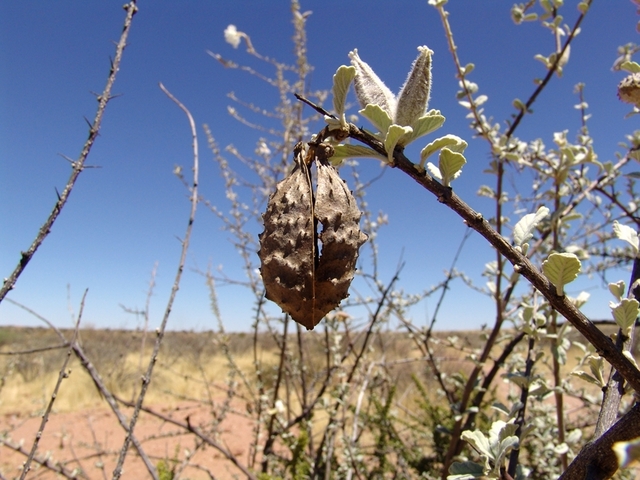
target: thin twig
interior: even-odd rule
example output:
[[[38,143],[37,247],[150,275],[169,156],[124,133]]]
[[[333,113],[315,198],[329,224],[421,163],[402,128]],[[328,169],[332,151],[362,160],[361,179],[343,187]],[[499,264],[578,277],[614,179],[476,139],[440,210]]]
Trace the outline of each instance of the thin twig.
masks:
[[[193,155],[193,182],[191,190],[191,208],[184,239],[182,243],[182,249],[176,276],[161,324],[157,331],[157,335],[152,354],[146,373],[142,380],[141,390],[138,396],[134,410],[132,414],[126,437],[123,443],[113,475],[113,480],[118,480],[122,473],[122,469],[143,402],[151,380],[154,368],[168,321],[179,286],[185,263],[198,201],[199,164],[197,134],[194,120],[188,109],[167,90],[161,83],[160,85],[161,90],[186,114],[191,128]]]
[[[170,416],[164,414],[153,409],[143,406],[140,410],[162,420],[167,423],[172,424],[192,433],[204,442],[220,452],[223,456],[229,460],[249,478],[247,479],[256,480],[256,478],[235,456],[232,452],[214,439],[206,435],[190,423],[188,416],[186,421],[184,422],[177,420]],[[117,398],[119,402],[126,406],[135,407],[135,404],[120,398]]]
[[[34,456],[32,460],[42,466],[68,479],[73,480],[84,478],[88,478],[84,475],[76,472],[55,461],[49,455],[44,457],[38,456]],[[12,450],[25,456],[29,455],[29,452],[19,443],[15,443],[6,438],[0,437],[0,445],[4,445]]]
[[[0,291],[0,303],[8,293],[13,288],[17,280],[33,256],[50,232],[53,225],[66,203],[79,175],[83,171],[85,162],[98,135],[107,103],[112,99],[111,92],[120,64],[125,47],[133,16],[137,12],[136,0],[132,1],[124,7],[127,12],[122,33],[116,48],[116,54],[112,64],[105,88],[102,94],[97,97],[99,104],[94,120],[90,125],[89,134],[78,159],[72,165],[72,172],[63,191],[59,196],[49,216],[42,226],[30,247],[25,251],[21,252],[18,264],[14,270],[4,281]]]
[[[20,480],[24,480],[29,471],[43,433],[49,418],[54,403],[56,399],[63,380],[69,377],[69,373],[67,368],[73,349],[71,346],[68,351],[62,366],[59,372],[58,378],[49,402],[42,417],[42,420],[33,442],[31,450],[24,465],[20,476]],[[87,293],[85,289],[81,302],[78,317],[71,342],[71,345],[75,344],[77,338]]]

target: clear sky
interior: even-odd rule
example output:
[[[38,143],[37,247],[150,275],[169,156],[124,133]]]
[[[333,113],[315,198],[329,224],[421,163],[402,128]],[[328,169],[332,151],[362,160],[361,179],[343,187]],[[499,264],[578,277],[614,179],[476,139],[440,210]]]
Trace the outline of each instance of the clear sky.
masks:
[[[76,312],[84,289],[89,289],[83,322],[99,327],[136,328],[140,322],[119,307],[142,308],[154,264],[158,262],[157,284],[151,306],[152,326],[159,324],[175,274],[188,213],[187,192],[172,173],[175,165],[191,166],[190,135],[184,114],[157,88],[162,83],[191,110],[199,127],[201,159],[201,193],[225,209],[223,182],[208,150],[201,126],[208,123],[221,146],[232,144],[248,155],[253,153],[258,134],[227,116],[228,92],[271,109],[277,102],[276,92],[243,72],[226,70],[205,52],[209,49],[239,63],[248,62],[271,74],[269,67],[257,64],[240,47],[237,51],[224,41],[223,31],[230,23],[249,34],[258,52],[285,61],[293,61],[290,4],[284,0],[185,1],[141,0],[114,90],[120,96],[108,105],[100,135],[87,163],[101,167],[83,172],[64,212],[8,297],[23,303],[62,327],[71,325],[70,306]],[[69,175],[69,164],[59,154],[77,158],[88,132],[84,117],[93,118],[97,102],[91,92],[102,92],[125,12],[120,1],[0,2],[0,270],[8,276],[44,221]],[[337,66],[348,63],[347,53],[355,48],[394,92],[401,86],[421,44],[435,50],[431,107],[439,109],[448,120],[436,134],[456,133],[471,143],[465,155],[469,163],[454,188],[469,204],[491,216],[490,205],[476,196],[478,185],[494,181],[482,172],[488,160],[487,143],[472,140],[463,109],[456,102],[454,68],[437,11],[424,0],[302,1],[302,9],[314,11],[307,23],[311,89],[328,89]],[[554,77],[517,133],[522,140],[541,138],[550,146],[553,132],[568,129],[572,139],[580,126],[573,86],[584,81],[596,150],[603,161],[612,159],[625,135],[637,128],[637,118],[623,119],[630,108],[616,100],[616,85],[624,75],[611,70],[618,45],[637,41],[635,7],[630,1],[595,1],[582,26],[563,78]],[[533,78],[545,76],[544,66],[532,56],[553,51],[553,36],[536,21],[516,27],[510,19],[510,1],[473,2],[457,0],[447,5],[461,60],[477,64],[472,79],[489,98],[485,109],[497,122],[510,118],[513,98],[526,99],[534,89]],[[388,213],[390,224],[379,233],[382,279],[389,279],[401,257],[408,261],[399,284],[410,293],[440,282],[464,233],[463,222],[400,172],[390,170],[367,192],[370,208]],[[193,269],[222,265],[227,276],[240,277],[240,260],[216,218],[202,207],[197,214],[193,240],[182,284],[169,325],[173,329],[215,329],[204,280]],[[439,329],[474,328],[494,320],[490,301],[457,285],[441,311]],[[247,330],[251,321],[251,298],[241,288],[225,287],[218,291],[226,329]],[[495,257],[475,234],[466,246],[458,267],[480,283],[483,265]],[[7,301],[0,304],[0,325],[38,325],[37,321]],[[608,295],[596,296],[585,312],[595,317],[608,317]],[[413,310],[415,322],[423,324],[435,308],[435,300],[428,300]],[[362,176],[369,179],[379,173],[379,162],[362,160]],[[572,26],[578,14],[575,1],[566,1],[565,21]],[[420,146],[406,152],[414,158]]]

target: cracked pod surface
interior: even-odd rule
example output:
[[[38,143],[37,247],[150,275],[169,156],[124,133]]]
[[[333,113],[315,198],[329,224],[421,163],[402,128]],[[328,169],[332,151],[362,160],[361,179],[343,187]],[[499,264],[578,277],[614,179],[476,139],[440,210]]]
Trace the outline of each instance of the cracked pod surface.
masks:
[[[276,303],[297,322],[311,330],[348,295],[348,289],[354,275],[359,248],[368,238],[359,228],[361,213],[353,196],[345,183],[328,161],[332,147],[322,144],[310,147],[310,157],[305,158],[303,144],[297,144],[294,150],[296,165],[293,171],[276,186],[276,191],[270,198],[263,218],[265,230],[260,236],[261,273],[266,291],[266,297]],[[315,161],[317,168],[317,189],[314,196],[309,165]],[[322,244],[322,250],[318,251],[318,239]],[[317,226],[322,225],[322,230],[318,235]]]

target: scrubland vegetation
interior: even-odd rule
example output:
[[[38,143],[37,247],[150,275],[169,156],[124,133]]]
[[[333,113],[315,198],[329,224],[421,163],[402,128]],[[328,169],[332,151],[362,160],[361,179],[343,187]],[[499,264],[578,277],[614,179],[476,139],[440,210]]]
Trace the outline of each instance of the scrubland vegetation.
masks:
[[[631,166],[639,160],[640,132],[621,134],[623,144],[615,162],[600,160],[589,132],[587,107],[582,84],[575,88],[582,122],[573,134],[558,131],[547,138],[521,139],[515,135],[539,95],[570,63],[570,47],[592,2],[563,6],[559,0],[513,6],[514,22],[538,22],[542,36],[553,32],[557,48],[540,56],[547,72],[514,105],[514,114],[501,124],[489,119],[481,86],[473,83],[473,65],[462,62],[463,52],[452,49],[460,90],[458,94],[471,128],[468,141],[483,142],[492,156],[486,163],[488,185],[478,185],[478,194],[493,201],[493,211],[476,212],[456,193],[455,182],[465,162],[466,139],[446,134],[426,141],[419,160],[405,157],[404,145],[440,128],[449,112],[428,110],[431,64],[430,49],[423,47],[402,93],[396,98],[353,51],[352,66],[338,69],[332,91],[307,92],[306,22],[314,20],[292,1],[295,63],[282,63],[231,25],[226,32],[228,42],[248,47],[246,54],[264,62],[264,72],[246,71],[270,79],[281,103],[264,107],[266,121],[277,121],[279,130],[260,129],[254,156],[234,149],[222,150],[209,126],[203,132],[225,182],[227,205],[215,205],[199,195],[198,150],[194,148],[193,169],[175,169],[190,195],[191,209],[173,291],[158,330],[118,331],[83,329],[81,304],[77,330],[61,331],[46,320],[42,329],[1,328],[0,408],[4,416],[0,440],[1,478],[234,478],[266,479],[473,478],[635,478],[626,462],[634,460],[640,417],[633,392],[640,392],[640,373],[633,359],[633,338],[637,313],[638,235],[636,177]],[[259,247],[255,226],[277,184],[290,171],[295,141],[311,142],[327,141],[343,161],[341,169],[363,214],[359,227],[368,235],[350,296],[311,333],[266,303],[257,255]],[[384,212],[374,213],[367,207],[367,186],[360,178],[354,156],[375,157],[422,187],[427,200],[445,205],[494,248],[483,272],[487,285],[473,285],[455,262],[439,284],[411,293],[396,285],[402,264],[390,279],[380,274],[377,234],[386,224]],[[170,332],[166,328],[183,269],[196,207],[218,216],[240,255],[245,277],[236,280],[205,273],[217,329],[210,332]],[[454,278],[489,297],[495,304],[495,322],[478,332],[434,332],[438,308],[429,325],[415,324],[409,308],[430,295],[439,306]],[[61,211],[96,138],[130,29],[135,27],[135,1],[126,7],[127,17],[106,88],[80,158],[73,163],[70,181],[31,248],[22,252],[17,269],[5,280],[0,299],[12,288]],[[580,274],[600,275],[632,263],[631,278],[611,283],[613,321],[597,326],[580,312],[587,297],[570,298],[563,288]],[[227,333],[217,305],[218,285],[227,281],[244,286],[255,313],[251,333]],[[633,104],[640,66],[630,60],[639,47],[627,43],[612,64],[631,73],[621,86],[620,97]],[[362,109],[358,113],[374,125],[365,129],[347,121],[347,94],[353,81]],[[456,42],[444,1],[433,1],[451,46]],[[199,133],[188,109],[162,87],[188,117],[196,146]],[[302,94],[317,112],[310,117],[292,94]],[[247,126],[241,107],[254,111],[259,107],[239,103],[232,115]],[[230,60],[210,52],[224,67],[241,68],[241,59]],[[515,195],[507,191],[514,178],[524,179]],[[79,409],[94,412],[83,417],[63,417]],[[97,426],[97,410],[107,419]]]

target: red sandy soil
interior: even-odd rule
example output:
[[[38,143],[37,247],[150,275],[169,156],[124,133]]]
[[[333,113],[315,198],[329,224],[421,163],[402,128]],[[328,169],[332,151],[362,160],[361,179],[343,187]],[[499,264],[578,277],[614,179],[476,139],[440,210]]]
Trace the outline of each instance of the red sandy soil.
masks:
[[[111,409],[100,407],[69,413],[52,414],[42,436],[36,456],[41,459],[47,458],[54,464],[62,463],[70,472],[79,467],[84,474],[76,477],[90,479],[111,479],[124,438],[123,431]],[[154,465],[164,459],[171,466],[171,459],[177,458],[179,463],[184,461],[187,450],[192,452],[188,466],[180,473],[180,478],[192,480],[210,479],[212,474],[217,479],[244,478],[246,476],[217,450],[210,446],[196,448],[196,438],[179,427],[142,413],[135,429],[136,436]],[[0,416],[0,478],[12,479],[19,477],[26,456],[2,443],[6,439],[29,453],[41,421],[41,416],[27,416],[15,413]],[[251,445],[253,424],[249,419],[237,413],[230,413],[220,425],[216,440],[236,457],[241,464],[247,465]],[[206,429],[214,417],[206,407],[185,404],[170,408],[155,405],[153,409],[184,423],[188,417],[191,425]],[[151,478],[135,449],[131,446],[125,462],[122,479],[144,479]],[[34,462],[27,479],[50,479],[63,478],[49,469]]]

